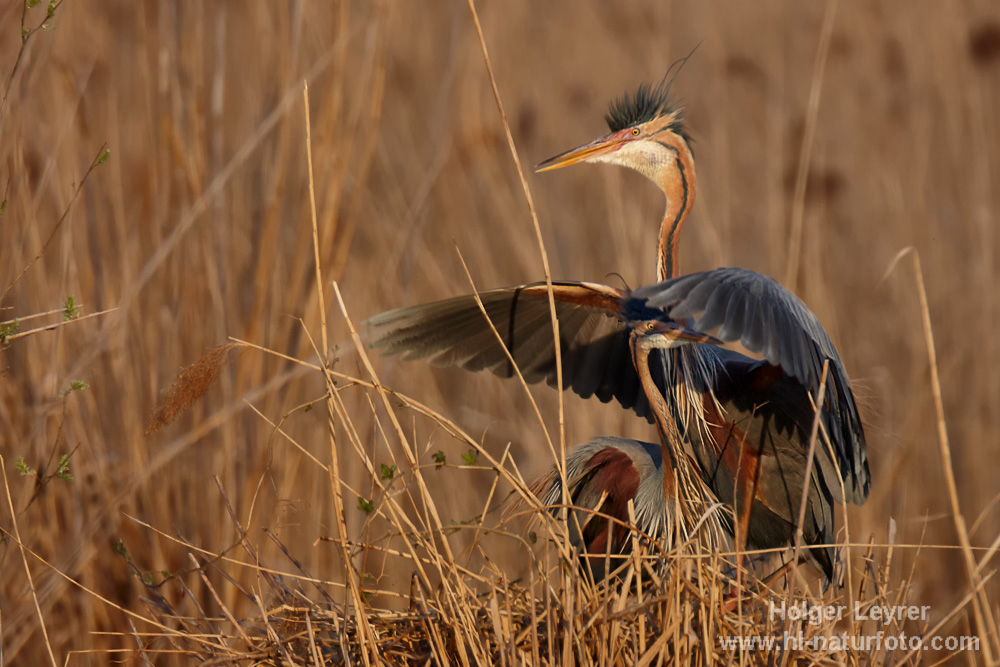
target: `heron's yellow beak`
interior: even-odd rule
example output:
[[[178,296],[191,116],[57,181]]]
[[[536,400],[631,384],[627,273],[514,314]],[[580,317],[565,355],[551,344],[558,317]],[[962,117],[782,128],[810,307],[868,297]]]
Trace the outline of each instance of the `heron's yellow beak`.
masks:
[[[625,141],[616,134],[611,134],[548,159],[537,165],[535,169],[537,173],[548,171],[590,160],[617,150]]]
[[[706,333],[691,329],[678,322],[659,320],[649,320],[643,323],[631,324],[633,328],[632,336],[649,339],[658,338],[662,344],[653,344],[652,347],[679,347],[686,344],[697,343],[716,345],[722,345],[723,341]]]
[[[677,326],[664,334],[668,337],[676,341],[716,345],[722,345],[724,342],[711,335],[689,329],[681,326]]]

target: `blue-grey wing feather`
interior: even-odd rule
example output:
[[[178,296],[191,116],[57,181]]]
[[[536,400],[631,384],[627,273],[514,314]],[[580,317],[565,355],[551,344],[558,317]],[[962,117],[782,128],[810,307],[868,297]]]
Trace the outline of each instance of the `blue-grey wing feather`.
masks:
[[[769,277],[742,268],[723,268],[688,275],[638,289],[630,296],[645,301],[646,307],[662,309],[674,320],[683,321],[696,330],[712,334],[727,342],[737,341],[798,380],[814,395],[818,390],[824,361],[829,360],[829,374],[825,399],[824,424],[834,446],[847,498],[860,503],[867,497],[870,486],[865,437],[850,383],[839,354],[822,325],[809,308],[793,293]]]
[[[372,345],[387,354],[401,354],[406,360],[423,359],[434,365],[456,367],[475,372],[487,370],[500,377],[511,377],[515,370],[497,337],[499,333],[527,383],[557,384],[556,359],[547,294],[531,291],[536,284],[481,292],[480,298],[488,319],[484,317],[473,295],[469,295],[385,312],[366,321],[368,335],[374,338]],[[616,401],[652,423],[653,413],[631,360],[626,323],[620,316],[604,308],[559,301],[558,289],[580,289],[579,283],[558,283],[555,305],[560,325],[563,384],[584,398],[596,396],[603,402]],[[662,387],[662,373],[654,372],[654,379]]]

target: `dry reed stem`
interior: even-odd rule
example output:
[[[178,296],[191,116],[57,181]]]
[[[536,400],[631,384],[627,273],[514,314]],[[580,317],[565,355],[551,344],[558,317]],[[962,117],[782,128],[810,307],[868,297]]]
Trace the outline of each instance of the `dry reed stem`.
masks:
[[[824,77],[836,15],[838,0],[827,0],[826,10],[821,28],[814,65],[807,107],[804,133],[799,157],[792,202],[791,228],[789,232],[788,266],[784,283],[793,292],[797,291],[799,266],[801,262],[802,245],[805,211],[805,199]]]
[[[48,325],[6,336],[4,340],[8,343],[42,332],[56,330],[71,324],[93,318],[98,317],[117,311],[117,307],[112,308],[62,321]],[[18,323],[41,315],[36,315],[23,318],[17,318]],[[53,312],[64,312],[61,309]]]
[[[52,309],[48,311],[36,313],[30,315],[18,317],[10,320],[0,321],[0,325],[9,325],[16,321],[20,323],[56,314],[62,314],[66,313],[66,309],[63,306],[62,308]],[[78,308],[82,308],[86,304],[80,303],[76,304]],[[0,308],[0,310],[10,309],[10,307]]]
[[[993,663],[993,648],[990,644],[990,638],[997,643],[995,648],[1000,649],[1000,633],[990,605],[983,592],[982,581],[973,555],[965,522],[959,503],[945,417],[931,320],[918,251],[914,248],[912,253],[917,290],[920,301],[921,312],[930,369],[932,395],[934,399],[938,437],[944,477],[948,492],[953,519],[963,554],[971,587],[976,594],[973,607],[978,627],[988,629],[987,640],[983,642],[987,662]]]
[[[844,535],[845,555],[845,571],[848,595],[852,596],[849,602],[854,603],[854,598],[852,545],[850,537],[850,523],[845,501],[842,505],[842,515]],[[834,449],[832,441],[825,429],[824,425],[820,423],[820,431],[826,452],[836,472],[836,479],[840,492],[840,497],[846,501],[847,497],[843,474],[838,461],[839,457]],[[815,409],[815,400],[810,396],[810,401]]]
[[[495,459],[491,453],[453,421],[425,404],[405,394],[386,387],[380,389],[393,398],[399,400],[408,408],[419,414],[431,419],[440,426],[451,436],[476,449],[477,453],[488,461],[493,469],[498,471],[519,495],[519,500],[534,509],[543,508],[536,497],[530,490],[530,485],[515,466],[512,470],[503,465],[503,461]],[[319,371],[323,369],[319,366],[237,338],[230,338],[236,343],[297,364],[303,368]],[[379,387],[372,382],[326,368],[326,373],[330,378],[339,380],[354,386],[378,391]],[[364,459],[370,474],[375,475],[374,467],[363,451],[358,438],[353,438],[357,450]],[[346,407],[341,403],[341,413],[348,424],[350,420],[346,418]],[[264,420],[273,425],[271,421],[251,406]],[[325,466],[312,456],[307,455],[325,470]],[[301,445],[290,439],[293,445],[301,449]],[[329,391],[336,393],[336,387],[330,386]],[[286,435],[279,429],[279,433]]]
[[[829,360],[824,360],[820,383],[815,400],[814,417],[811,429],[806,459],[806,467],[804,473],[804,479],[794,537],[792,562],[797,563],[799,556],[803,534],[802,526],[804,521],[812,470],[814,465],[813,461],[825,397],[829,366]],[[792,591],[789,587],[788,595],[790,601]]]
[[[188,208],[176,226],[165,239],[158,243],[154,252],[144,264],[142,269],[130,284],[117,305],[121,310],[118,318],[110,318],[98,340],[103,341],[91,349],[77,361],[77,367],[85,367],[98,353],[103,351],[112,328],[120,324],[120,319],[148,282],[178,246],[183,238],[213,201],[223,194],[223,189],[239,167],[247,161],[293,106],[298,96],[298,87],[293,85],[289,87],[275,107],[243,142],[237,150],[216,174],[194,203]],[[336,51],[341,48],[346,38],[342,35],[315,62],[305,77],[307,81],[316,79],[330,64]]]
[[[429,499],[431,496],[422,475],[418,464],[416,448],[411,445],[388,399],[388,393],[383,387],[377,376],[355,327],[348,314],[338,284],[333,282],[334,290],[342,313],[350,331],[351,337],[368,374],[380,397],[400,440],[409,465],[413,468],[422,496]],[[430,502],[427,507],[436,529],[440,531],[443,525],[434,503]],[[442,541],[448,560],[453,560],[453,555],[446,539]]]
[[[47,236],[41,247],[31,260],[25,264],[20,272],[6,287],[0,295],[0,303],[4,300],[13,288],[23,277],[41,258],[52,242],[65,221],[78,198],[89,177],[96,167],[103,163],[106,158],[107,145],[103,144],[93,159],[74,191],[62,214]]]
[[[320,256],[320,247],[316,205],[315,184],[312,151],[311,123],[309,105],[309,94],[308,81],[303,80],[303,101],[306,137],[305,142],[308,170],[308,186],[314,257],[315,281],[320,318],[322,347],[323,354],[321,358],[325,360],[328,353],[329,347],[327,328],[327,319],[324,295],[324,281],[322,275]]]
[[[127,513],[122,513],[126,518],[164,539],[190,551],[194,551],[206,557],[210,562],[221,562],[232,566],[253,569],[256,573],[272,576],[278,576],[317,585],[337,587],[346,587],[346,583],[303,575],[299,575],[268,567],[259,563],[250,563],[225,555],[228,548],[222,552],[215,552],[193,544],[189,541],[178,538],[150,524]]]
[[[17,544],[24,554],[29,555],[60,578],[74,586],[101,603],[124,614],[128,617],[151,625],[162,632],[161,636],[174,637],[182,637],[188,639],[193,639],[205,646],[207,650],[215,650],[223,647],[210,642],[200,635],[178,630],[125,608],[68,575],[53,564],[28,547],[13,534],[4,532]],[[2,456],[0,456],[0,469],[6,470],[3,466]]]
[[[189,554],[189,559],[192,564],[192,569],[197,572],[206,588],[209,592],[217,605],[242,638],[248,648],[252,646],[252,642],[244,631],[242,625],[237,621],[228,608],[219,596],[207,575],[203,566],[200,565],[193,554]]]
[[[564,496],[564,502],[569,502],[566,498],[567,480],[565,474],[566,447],[561,342],[555,304],[550,266],[533,200],[513,139],[496,82],[487,47],[474,0],[467,0],[472,15],[483,54],[486,69],[507,141],[523,190],[535,233],[537,246],[541,256],[549,303],[555,353],[556,367],[560,452],[560,458],[558,463],[561,485]]]
[[[516,374],[519,382],[529,400],[541,427],[560,478],[563,490],[563,498],[561,518],[564,532],[568,513],[569,502],[565,495],[566,484],[565,457],[565,448],[561,447],[560,452],[556,452],[537,403],[515,360],[499,332],[488,315],[486,311],[465,260],[459,251],[459,258],[473,291],[473,295],[483,317],[507,357],[509,363]],[[567,561],[573,561],[573,555],[569,550],[562,554]],[[568,541],[563,542],[567,549],[571,548]],[[559,357],[557,352],[557,367],[559,364]]]
[[[555,448],[546,426],[538,404],[502,336],[496,328],[486,311],[481,299],[480,294],[467,264],[461,252],[456,245],[456,250],[463,270],[467,279],[474,298],[487,325],[499,343],[511,367],[515,372],[518,382],[523,389],[542,430],[543,435],[548,446],[556,466],[564,465],[565,456],[560,457]]]
[[[541,257],[548,298],[555,353],[557,404],[560,443],[559,460],[556,465],[560,479],[560,486],[564,501],[568,504],[568,485],[566,475],[566,451],[565,414],[561,346],[561,339],[556,311],[550,266],[532,196],[523,171],[497,85],[484,36],[474,0],[468,0],[468,5],[474,21],[489,80],[509,149],[515,164],[531,217],[537,244]],[[564,664],[568,665],[569,653],[569,642],[568,637],[564,640],[563,651]],[[564,525],[568,514],[564,508],[561,518]],[[569,580],[567,573],[564,577],[564,589]],[[571,609],[573,602],[572,597],[568,602]]]
[[[0,454],[0,472],[3,476],[6,498],[11,517],[14,538],[18,545],[24,567],[29,588],[37,615],[45,646],[53,667],[58,667],[52,648],[39,602],[34,582],[26,555],[26,550],[20,536],[20,531],[17,520],[17,515],[11,498],[4,456]]]
[[[3,96],[0,100],[0,135],[1,137],[8,106],[8,98],[13,86],[14,80],[19,70],[24,54],[31,39],[43,26],[48,18],[47,16],[35,27],[31,29],[27,28],[27,14],[29,6],[26,1],[22,6],[20,25],[21,44],[16,56],[5,86]]]
[[[329,467],[323,463],[289,434],[281,428],[281,425],[272,421],[253,404],[248,402],[247,405],[259,418],[270,426],[273,432],[282,436],[302,454],[323,471],[328,471]],[[288,416],[287,414],[282,416],[282,423]],[[322,400],[326,401],[326,395]]]
[[[324,379],[329,385],[327,404],[327,419],[331,458],[329,473],[334,499],[334,513],[336,518],[338,534],[342,539],[342,557],[345,576],[348,581],[348,591],[352,599],[356,621],[363,631],[360,635],[362,659],[366,667],[371,664],[367,646],[373,638],[366,620],[360,612],[364,604],[356,571],[350,553],[346,546],[347,528],[344,502],[340,482],[342,478],[335,432],[335,411],[332,404],[334,393],[329,377],[324,374]],[[308,186],[314,261],[314,271],[321,327],[322,352],[314,349],[324,368],[328,366],[329,343],[327,328],[327,314],[324,295],[324,282],[320,258],[320,246],[317,215],[312,150],[311,122],[309,104],[308,81],[303,80],[303,104],[305,124],[305,141],[308,172]]]
[[[934,636],[962,609],[971,602],[975,605],[976,598],[981,592],[987,581],[995,574],[991,572],[985,577],[981,579],[975,588],[967,593],[940,621],[930,628],[924,633],[924,637],[929,638]],[[916,653],[918,649],[913,649],[904,656],[901,662],[906,660]]]
[[[381,494],[386,495],[388,490],[375,470],[374,464],[365,451],[358,433],[340,396],[339,392],[335,390],[330,379],[335,375],[332,371],[327,370],[326,374],[328,378],[328,394],[331,398],[336,417],[347,431],[348,437],[355,452],[364,465],[371,479],[378,487]],[[421,531],[410,519],[405,512],[399,510],[394,502],[388,505],[391,514],[390,519],[395,526],[400,536],[420,536]],[[404,539],[410,551],[410,557],[420,572],[421,576],[427,579],[427,572],[421,567],[421,563],[433,564],[433,561],[421,559],[417,552],[417,547],[408,539]],[[335,481],[339,485],[347,484],[331,472],[331,484]],[[421,541],[419,546],[433,552],[432,544]],[[340,540],[346,545],[350,538],[346,534]],[[415,500],[411,497],[411,503],[416,506]]]
[[[380,383],[355,327],[348,314],[338,285],[335,281],[333,285],[339,306],[350,331],[356,349],[378,392],[402,445],[409,464],[414,474],[425,510],[428,514],[433,527],[432,540],[434,532],[442,538],[438,541],[431,541],[435,545],[439,543],[445,552],[441,554],[435,549],[431,553],[436,556],[435,563],[442,577],[443,589],[449,602],[456,603],[456,592],[450,584],[461,583],[461,579],[456,576],[456,562],[446,535],[442,531],[443,526],[434,500],[426,484],[421,469],[417,464],[416,448],[411,446],[388,400],[388,395]],[[454,633],[459,636],[468,631],[468,626],[453,622]],[[459,656],[465,664],[467,658],[464,646],[460,641],[457,645]],[[459,605],[458,612],[463,609]]]

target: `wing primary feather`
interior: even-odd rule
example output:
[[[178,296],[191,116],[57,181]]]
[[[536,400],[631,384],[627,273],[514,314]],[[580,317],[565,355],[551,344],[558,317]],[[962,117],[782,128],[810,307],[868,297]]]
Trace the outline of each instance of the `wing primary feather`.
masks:
[[[517,309],[517,304],[524,286],[518,286],[514,291],[510,310],[508,330],[508,337],[507,346],[510,353],[510,359],[508,359],[508,377],[514,376],[514,371],[512,359],[514,358],[515,350],[515,321]]]

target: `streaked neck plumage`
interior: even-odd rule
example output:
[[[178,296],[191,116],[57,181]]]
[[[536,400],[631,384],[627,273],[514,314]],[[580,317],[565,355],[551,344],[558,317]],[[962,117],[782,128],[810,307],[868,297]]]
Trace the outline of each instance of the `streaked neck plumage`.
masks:
[[[679,243],[681,229],[693,205],[697,186],[693,156],[686,142],[678,135],[664,132],[665,138],[657,142],[668,151],[670,157],[666,163],[659,166],[654,175],[646,174],[663,190],[666,200],[666,206],[664,216],[660,226],[657,256],[657,280],[662,281],[679,275]]]
[[[649,369],[649,359],[651,347],[647,339],[634,330],[630,336],[630,346],[635,367],[645,394],[651,403],[652,411],[660,433],[665,475],[664,485],[668,495],[673,492],[674,474],[679,463],[679,459],[683,454],[683,447],[677,425],[663,395],[656,386]]]
[[[717,548],[726,541],[723,519],[714,496],[696,471],[696,465],[684,451],[683,440],[676,421],[662,393],[658,389],[648,367],[651,349],[663,349],[664,345],[658,345],[650,338],[644,336],[641,330],[634,328],[629,336],[632,358],[645,393],[650,402],[660,432],[663,457],[663,486],[666,499],[675,501],[671,510],[677,540],[688,540],[693,535],[692,531],[700,525],[699,540],[711,548]]]
[[[646,127],[647,135],[633,142],[627,142],[614,152],[591,158],[596,162],[607,162],[630,168],[644,175],[660,188],[666,198],[666,206],[659,233],[656,268],[658,282],[675,277],[679,274],[678,250],[681,229],[693,205],[697,186],[693,155],[682,133],[674,131],[674,114]]]

